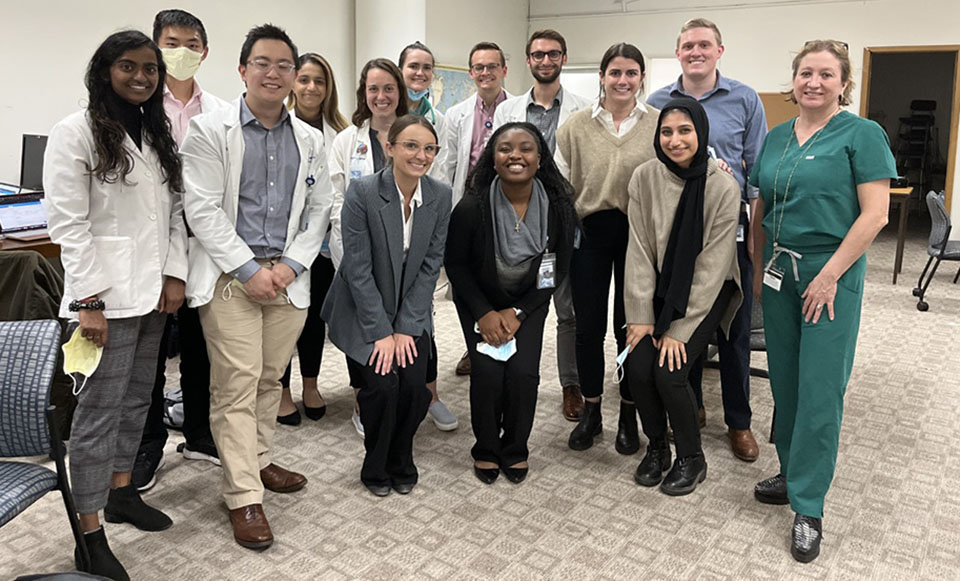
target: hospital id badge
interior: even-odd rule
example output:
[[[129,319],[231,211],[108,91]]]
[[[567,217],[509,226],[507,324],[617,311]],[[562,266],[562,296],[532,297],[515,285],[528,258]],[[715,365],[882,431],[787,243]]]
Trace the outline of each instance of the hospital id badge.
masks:
[[[537,290],[542,289],[555,288],[556,258],[556,253],[544,253],[540,265],[537,278]]]
[[[763,283],[775,291],[779,291],[781,287],[784,271],[776,266],[775,264],[771,264],[764,269]]]
[[[745,240],[745,229],[744,225],[740,224],[737,228],[736,240],[739,244],[739,242],[744,242]]]

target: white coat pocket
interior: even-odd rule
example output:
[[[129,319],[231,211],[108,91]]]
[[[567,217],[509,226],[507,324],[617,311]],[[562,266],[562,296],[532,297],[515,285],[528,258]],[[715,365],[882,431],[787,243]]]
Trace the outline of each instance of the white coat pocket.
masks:
[[[133,241],[130,237],[114,236],[94,236],[93,241],[96,252],[96,259],[110,285],[110,289],[98,295],[104,301],[107,311],[113,311],[134,308],[136,304],[136,293],[134,289],[133,273],[134,269],[134,254]]]

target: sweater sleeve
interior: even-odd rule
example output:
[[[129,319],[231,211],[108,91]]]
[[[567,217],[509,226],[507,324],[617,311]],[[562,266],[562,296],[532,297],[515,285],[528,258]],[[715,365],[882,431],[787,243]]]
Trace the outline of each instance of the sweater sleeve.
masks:
[[[656,281],[656,260],[655,233],[651,231],[650,212],[644,212],[642,200],[644,195],[650,195],[643,190],[649,188],[649,183],[643,180],[643,165],[635,170],[628,185],[629,202],[628,207],[629,233],[625,271],[624,298],[626,321],[629,324],[653,325],[656,321],[653,305],[653,299]]]
[[[714,172],[712,180],[708,178],[706,196],[708,200],[712,198],[717,200],[716,204],[711,206],[709,214],[705,211],[704,243],[701,251],[697,258],[685,316],[673,321],[666,335],[686,343],[711,309],[727,276],[736,265],[736,230],[739,222],[740,202],[739,186],[732,177],[722,172]]]

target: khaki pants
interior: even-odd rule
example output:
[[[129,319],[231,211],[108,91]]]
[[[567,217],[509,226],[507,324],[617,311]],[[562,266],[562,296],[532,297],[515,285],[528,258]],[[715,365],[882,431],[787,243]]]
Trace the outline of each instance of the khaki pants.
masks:
[[[211,364],[210,405],[211,429],[223,466],[223,495],[229,509],[262,503],[263,487],[258,471],[271,463],[270,453],[281,395],[280,379],[292,355],[295,345],[306,319],[308,309],[299,309],[288,303],[283,293],[270,302],[259,302],[249,298],[240,284],[224,273],[218,281],[212,301],[198,308]]]

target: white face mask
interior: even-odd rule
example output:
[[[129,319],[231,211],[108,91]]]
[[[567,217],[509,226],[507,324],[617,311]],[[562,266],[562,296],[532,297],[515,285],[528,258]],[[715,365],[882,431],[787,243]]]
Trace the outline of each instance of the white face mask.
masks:
[[[185,81],[191,79],[196,73],[200,66],[203,57],[203,53],[194,51],[186,47],[182,46],[177,48],[161,48],[163,58],[168,74],[181,81]]]

